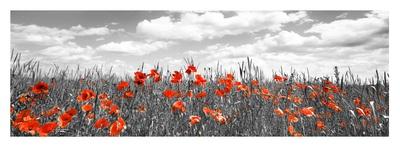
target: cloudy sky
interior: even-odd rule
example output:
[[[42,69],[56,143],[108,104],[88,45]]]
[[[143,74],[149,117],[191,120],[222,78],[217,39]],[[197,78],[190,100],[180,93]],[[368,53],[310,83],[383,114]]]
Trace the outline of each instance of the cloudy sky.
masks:
[[[78,64],[85,67],[91,67],[95,65],[114,66],[115,71],[120,74],[134,72],[144,61],[146,70],[151,68],[159,62],[161,66],[177,71],[185,65],[184,58],[191,58],[201,67],[215,67],[218,61],[228,71],[234,70],[238,71],[237,63],[249,57],[269,75],[273,70],[278,71],[282,66],[284,70],[288,70],[292,67],[298,71],[304,71],[308,68],[311,74],[319,76],[332,75],[334,65],[338,66],[340,71],[345,71],[350,67],[353,72],[363,77],[373,76],[375,69],[388,71],[389,61],[389,20],[387,12],[373,11],[239,11],[192,11],[50,11],[11,11],[11,48],[21,52],[25,60],[32,58],[39,60],[45,69],[54,63],[63,66],[69,65],[74,67]]]

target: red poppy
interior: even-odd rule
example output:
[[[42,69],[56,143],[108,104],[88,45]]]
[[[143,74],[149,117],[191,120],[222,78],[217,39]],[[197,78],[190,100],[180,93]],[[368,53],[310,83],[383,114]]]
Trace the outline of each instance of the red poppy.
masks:
[[[103,117],[99,119],[95,122],[94,127],[98,129],[103,128],[107,128],[110,124],[108,120],[105,118]]]
[[[166,89],[163,93],[163,94],[167,99],[171,99],[177,95],[177,92],[173,90],[169,89]]]
[[[124,119],[120,117],[118,117],[117,121],[113,122],[110,127],[109,134],[111,136],[116,136],[120,135],[120,134],[126,127],[126,125]]]
[[[86,101],[92,99],[96,97],[96,95],[92,90],[88,89],[83,89],[80,94],[77,98],[78,102]]]
[[[357,97],[357,99],[356,97],[353,101],[354,105],[358,107],[359,106],[361,105],[361,99]]]
[[[128,98],[133,98],[134,96],[134,95],[133,91],[129,90],[125,91],[123,94],[123,98],[130,99]]]
[[[300,110],[301,114],[302,114],[308,117],[315,116],[314,111],[315,109],[312,107],[305,107]]]
[[[86,112],[90,112],[93,108],[94,107],[90,104],[86,104],[81,107],[82,111]]]
[[[195,85],[200,86],[205,86],[206,82],[206,78],[205,80],[200,74],[196,74],[195,77],[196,80],[194,82]]]
[[[186,71],[185,72],[189,75],[192,73],[197,72],[197,68],[193,65],[189,65]]]
[[[172,73],[171,83],[172,83],[176,84],[181,82],[182,78],[183,77],[181,73],[177,71],[174,71],[173,75]]]
[[[274,110],[275,115],[281,117],[282,117],[286,114],[279,108],[278,108]]]
[[[48,94],[49,90],[48,89],[49,87],[47,83],[42,81],[40,81],[32,87],[32,92],[35,94]]]
[[[200,92],[195,95],[196,98],[199,99],[203,98],[207,96],[207,92],[203,90],[203,91]]]
[[[193,115],[189,117],[189,121],[191,122],[189,122],[192,127],[194,125],[200,123],[201,117],[199,116]]]
[[[67,113],[63,113],[60,117],[59,115],[58,122],[58,126],[59,124],[60,128],[64,128],[67,127],[72,120],[72,116],[71,115]]]
[[[102,93],[98,95],[98,98],[101,100],[108,99],[108,94],[106,93]]]
[[[39,136],[48,136],[48,134],[54,131],[58,126],[57,122],[50,122],[43,124],[38,130]]]
[[[76,115],[78,112],[79,111],[74,108],[70,108],[64,113],[66,113],[72,116]]]
[[[160,75],[155,69],[151,69],[149,76],[152,78],[153,78],[153,82],[159,82],[161,80],[161,76]]]
[[[105,110],[107,110],[111,107],[112,103],[112,100],[106,99],[102,100],[100,102],[100,107]]]
[[[299,121],[299,119],[293,114],[289,114],[287,118],[288,118],[288,122],[293,123],[295,123]]]
[[[110,109],[109,114],[114,115],[118,115],[119,113],[119,106],[115,104],[112,104],[110,107]]]
[[[121,91],[126,88],[129,87],[129,83],[125,81],[121,81],[117,86],[117,90],[120,91]]]
[[[143,85],[144,85],[145,81],[147,77],[145,73],[138,71],[134,73],[135,75],[134,79],[135,77],[134,83],[140,86]]]
[[[56,114],[60,111],[60,108],[58,106],[54,106],[54,107],[44,112],[42,112],[42,115],[46,117],[48,117],[52,116]]]
[[[325,127],[325,125],[323,121],[319,120],[316,121],[316,126],[318,130],[323,130]]]
[[[220,89],[216,89],[215,92],[216,95],[220,97],[223,97],[225,95],[224,91]]]
[[[210,115],[211,114],[213,110],[211,110],[211,109],[207,107],[203,107],[203,113],[206,115]]]
[[[275,75],[274,78],[275,81],[278,82],[283,82],[287,80],[287,77],[283,76]]]
[[[181,112],[185,112],[186,111],[185,104],[184,102],[179,100],[179,101],[174,102],[172,105],[172,112],[180,111]]]

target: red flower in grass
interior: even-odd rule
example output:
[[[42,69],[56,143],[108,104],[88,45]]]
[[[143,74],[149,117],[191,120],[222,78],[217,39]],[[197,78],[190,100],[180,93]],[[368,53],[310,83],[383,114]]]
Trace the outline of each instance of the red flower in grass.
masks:
[[[178,111],[182,112],[182,113],[186,111],[185,103],[184,102],[179,100],[179,101],[174,102],[172,105],[172,112],[174,112]]]
[[[300,110],[301,114],[302,114],[308,117],[315,116],[314,110],[316,110],[312,107],[305,107]]]
[[[117,121],[113,122],[110,127],[109,134],[111,136],[116,136],[120,135],[122,131],[126,128],[126,125],[124,119],[120,117],[118,117]]]
[[[323,130],[325,127],[325,125],[323,121],[319,120],[316,121],[316,126],[318,130]]]
[[[147,77],[145,73],[138,71],[133,74],[135,75],[134,78],[135,79],[134,82],[135,84],[140,85],[138,86],[144,85],[145,81]]]
[[[129,87],[129,83],[125,81],[121,81],[117,86],[117,90],[120,91],[121,91],[126,88]]]
[[[38,95],[39,94],[48,94],[49,90],[48,89],[49,87],[47,83],[42,81],[39,82],[32,87],[32,91],[33,93]]]
[[[193,65],[189,65],[186,71],[185,72],[189,75],[192,73],[197,72],[197,68]]]
[[[46,117],[50,117],[56,114],[60,111],[60,108],[58,106],[54,106],[54,107],[46,111],[41,113],[42,115]]]
[[[69,124],[72,120],[72,117],[77,114],[78,111],[74,108],[71,108],[65,112],[61,115],[60,115],[58,119],[58,123],[61,128],[64,128],[69,125]]]
[[[172,73],[171,83],[172,83],[176,84],[181,82],[182,78],[183,77],[181,73],[177,71],[174,71],[173,75]]]
[[[274,110],[275,115],[281,117],[282,117],[286,114],[283,112],[284,111],[279,108],[278,108]]]
[[[78,102],[82,102],[92,99],[96,97],[96,95],[92,90],[88,89],[83,89],[80,94],[77,98]]]
[[[110,124],[108,120],[104,117],[99,119],[95,122],[94,127],[98,129],[103,128],[107,128]]]
[[[81,107],[82,111],[86,112],[90,112],[93,108],[94,107],[90,104],[86,104]]]
[[[103,92],[104,93],[99,94],[98,97],[100,100],[108,99],[108,94]]]
[[[153,82],[159,82],[161,80],[161,76],[160,75],[157,71],[158,70],[152,69],[151,70],[149,75],[152,79],[153,77]]]
[[[129,99],[134,97],[134,95],[133,91],[129,90],[125,91],[123,94],[123,98]]]
[[[200,74],[196,74],[195,77],[196,80],[194,82],[195,85],[200,86],[205,86],[206,82],[206,78],[205,80]]]
[[[120,110],[119,111],[119,106],[115,104],[112,104],[110,107],[109,114],[112,115],[118,115]]]
[[[283,76],[275,75],[274,78],[275,81],[278,82],[283,82],[287,80],[287,77]]]
[[[57,122],[50,122],[43,124],[38,130],[39,136],[48,136],[48,134],[54,131],[58,126]]]
[[[100,107],[104,110],[106,110],[110,109],[110,108],[112,104],[112,100],[106,99],[100,101]]]
[[[191,122],[189,122],[192,127],[194,125],[200,123],[201,119],[201,117],[196,115],[193,115],[189,117],[189,121]]]
[[[177,97],[178,92],[174,90],[168,89],[166,89],[163,93],[163,94],[167,99],[171,99],[175,97],[176,95]]]
[[[198,99],[201,99],[207,96],[207,92],[206,91],[202,91],[198,93],[194,96]]]
[[[216,89],[215,92],[216,95],[220,97],[223,97],[225,95],[224,90],[218,89]]]

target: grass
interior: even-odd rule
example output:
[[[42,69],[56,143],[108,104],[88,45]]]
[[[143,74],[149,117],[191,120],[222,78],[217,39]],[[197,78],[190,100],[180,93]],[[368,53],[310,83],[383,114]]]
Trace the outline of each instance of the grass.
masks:
[[[94,122],[98,119],[104,117],[113,122],[120,116],[126,121],[126,129],[121,132],[119,136],[297,136],[287,130],[289,126],[293,126],[298,135],[307,136],[389,136],[389,74],[385,72],[381,76],[377,70],[376,75],[362,81],[349,70],[343,74],[339,73],[337,67],[333,68],[332,77],[313,77],[306,73],[298,73],[293,70],[287,74],[281,70],[268,79],[263,73],[249,58],[238,64],[239,71],[234,80],[248,86],[248,90],[265,88],[269,90],[269,99],[265,99],[260,95],[243,91],[236,91],[236,85],[229,93],[222,97],[216,95],[214,90],[224,88],[217,80],[226,76],[219,64],[218,69],[205,68],[202,74],[207,81],[205,87],[193,86],[193,78],[183,71],[183,81],[179,84],[170,84],[171,72],[167,70],[164,74],[161,67],[155,67],[162,77],[161,81],[157,83],[147,79],[144,86],[139,86],[134,83],[133,75],[117,76],[111,69],[107,71],[97,66],[90,69],[73,69],[67,68],[63,69],[55,65],[47,71],[42,71],[39,61],[32,60],[25,62],[21,62],[21,54],[12,51],[11,63],[10,104],[14,110],[10,114],[10,123],[14,121],[19,111],[30,108],[41,124],[57,120],[61,113],[71,107],[78,109],[78,113],[66,128],[57,127],[49,136],[109,136],[109,128],[99,129],[93,127]],[[119,116],[110,115],[100,107],[100,99],[96,97],[87,102],[94,105],[93,113],[95,117],[90,120],[86,118],[86,113],[81,110],[82,103],[76,100],[82,89],[92,89],[96,94],[107,93],[112,101],[120,108]],[[164,89],[170,89],[185,92],[190,89],[195,93],[203,90],[207,92],[207,97],[200,99],[185,97],[176,97],[168,100],[163,94]],[[50,85],[48,94],[39,97],[31,93],[31,87],[41,80]],[[201,110],[206,106],[212,109],[220,109],[227,122],[224,126]],[[326,86],[325,80],[330,81],[342,91],[337,93],[325,93],[321,90],[315,99],[310,98],[310,93]],[[124,99],[121,91],[116,90],[116,85],[123,80],[129,82],[129,89],[135,93],[134,98]],[[361,104],[372,111],[369,115],[361,116],[354,110],[358,107],[352,102],[357,97],[361,99]],[[341,110],[336,112],[320,102],[327,99],[330,94],[334,95],[334,101]],[[186,111],[183,113],[171,111],[171,105],[179,99],[186,103]],[[61,111],[52,117],[42,117],[41,113],[55,106],[60,107]],[[299,114],[298,110],[306,107],[314,107],[316,115],[309,117]],[[37,101],[35,106],[30,103],[22,103],[18,100],[22,94],[27,94]],[[11,136],[33,136],[11,125]],[[188,118],[192,115],[197,115],[201,117],[200,123],[191,126]],[[284,117],[277,116],[273,111],[278,108],[289,111]],[[287,120],[289,112],[293,112],[299,121],[291,123]],[[279,82],[272,79],[276,75],[286,77],[287,81]],[[301,104],[295,103],[289,98],[299,97],[303,100]],[[294,87],[297,82],[309,86],[304,89]],[[325,127],[319,130],[316,125],[316,121],[322,121]],[[147,108],[145,112],[136,111],[141,104]],[[187,65],[193,64],[192,60],[186,59]],[[258,85],[252,84],[252,80],[256,80]],[[280,95],[284,99],[277,99]]]

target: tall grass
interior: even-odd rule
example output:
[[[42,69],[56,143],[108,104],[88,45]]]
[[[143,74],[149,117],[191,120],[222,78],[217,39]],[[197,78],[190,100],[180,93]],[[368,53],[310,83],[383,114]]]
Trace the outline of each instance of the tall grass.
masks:
[[[101,67],[95,66],[89,69],[75,68],[61,68],[54,64],[48,71],[42,71],[39,61],[33,59],[26,62],[21,62],[21,53],[12,52],[10,73],[11,77],[10,90],[11,95],[10,102],[17,112],[31,107],[34,114],[38,115],[56,105],[60,107],[63,111],[70,107],[80,108],[80,104],[75,100],[81,89],[88,88],[99,94],[103,92],[108,93],[114,102],[119,105],[121,112],[120,116],[126,120],[127,128],[120,136],[288,136],[287,128],[289,124],[285,118],[279,117],[274,114],[274,109],[278,107],[283,109],[312,106],[316,108],[316,112],[322,115],[331,115],[322,119],[327,127],[323,130],[317,130],[315,123],[317,118],[300,116],[300,122],[292,124],[303,136],[389,136],[388,126],[389,122],[389,74],[385,72],[381,75],[377,70],[375,76],[362,80],[352,73],[350,67],[346,73],[339,73],[337,67],[333,68],[331,77],[314,77],[306,73],[299,73],[293,70],[287,73],[282,70],[276,74],[285,76],[289,79],[283,83],[277,83],[263,73],[250,58],[238,64],[239,75],[235,76],[236,80],[245,84],[252,88],[264,87],[269,89],[271,94],[287,96],[291,87],[296,81],[310,85],[323,85],[323,80],[330,80],[347,93],[335,94],[335,101],[342,108],[342,112],[333,112],[320,104],[319,99],[313,100],[309,98],[312,88],[308,87],[304,90],[294,90],[291,95],[303,98],[304,102],[299,105],[295,105],[286,100],[282,100],[278,106],[274,105],[272,101],[264,100],[258,95],[252,95],[245,97],[239,92],[234,91],[222,99],[214,94],[214,90],[219,88],[217,82],[218,78],[225,76],[220,65],[215,69],[205,68],[203,74],[208,81],[204,89],[208,94],[206,98],[198,99],[181,98],[186,102],[187,112],[180,114],[171,112],[171,105],[174,101],[165,98],[161,93],[167,88],[178,90],[186,90],[190,88],[195,92],[199,92],[200,88],[190,86],[192,80],[185,74],[184,81],[179,85],[172,85],[169,81],[171,72],[167,70],[163,75],[161,83],[154,83],[148,80],[145,86],[139,87],[134,84],[131,75],[119,76],[113,73],[112,69],[106,70]],[[108,136],[108,129],[100,129],[93,128],[93,122],[96,118],[107,117],[114,121],[116,117],[110,116],[99,108],[99,101],[96,97],[92,102],[94,106],[95,119],[91,121],[85,119],[85,113],[80,111],[67,128],[58,128],[49,136]],[[30,87],[39,81],[44,81],[53,85],[45,99],[40,99],[35,107],[19,103],[18,98],[21,94],[30,92]],[[201,111],[204,106],[221,109],[228,118],[229,122],[225,125],[219,125]],[[361,117],[354,113],[355,107],[352,100],[359,96],[363,102],[373,109],[372,117]],[[135,94],[134,98],[129,100],[120,98],[121,94],[114,87],[122,80],[128,81]],[[190,115],[198,115],[202,117],[201,123],[190,127],[188,120]],[[11,136],[30,136],[11,127]],[[147,112],[138,112],[134,109],[140,104],[145,104]],[[41,123],[57,120],[57,116],[46,118],[39,118]],[[257,80],[260,86],[253,86],[251,80]],[[15,113],[10,113],[10,120],[15,119]],[[157,71],[163,71],[161,67],[156,66]],[[189,63],[193,63],[193,60],[185,60]],[[340,126],[343,121],[346,126]]]

